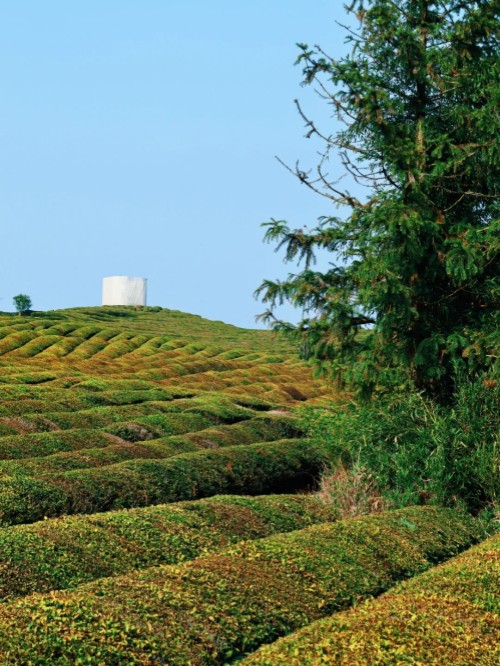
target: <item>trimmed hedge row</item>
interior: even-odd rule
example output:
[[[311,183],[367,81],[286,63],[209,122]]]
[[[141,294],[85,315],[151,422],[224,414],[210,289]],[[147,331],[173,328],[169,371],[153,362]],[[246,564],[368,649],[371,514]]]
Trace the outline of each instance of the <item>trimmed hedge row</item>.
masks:
[[[83,585],[73,591],[31,596],[0,606],[0,650],[5,664],[36,663],[168,664],[172,666],[191,664],[224,664],[260,646],[326,615],[346,607],[366,596],[382,592],[399,580],[413,575],[467,547],[482,535],[472,519],[449,510],[419,507],[348,521],[314,526],[303,530],[242,543],[223,552],[178,565],[157,567]]]
[[[22,414],[46,412],[72,412],[80,410],[85,410],[101,406],[113,406],[118,407],[142,404],[148,402],[167,402],[171,400],[188,397],[190,393],[181,389],[159,388],[152,382],[115,379],[104,384],[105,390],[101,389],[99,383],[90,381],[65,388],[50,386],[2,385],[2,392],[0,402],[0,416],[14,416]]]
[[[175,664],[198,663],[221,663],[325,614],[348,604],[360,596],[381,591],[398,579],[419,571],[433,561],[451,554],[470,543],[477,531],[467,520],[444,511],[416,509],[335,525],[328,525],[240,546],[227,553],[202,559],[179,567],[163,567],[85,586],[75,593],[30,599],[0,612],[0,649],[10,663],[35,658],[46,664],[58,656],[58,663],[72,663],[85,657],[89,663],[164,663]],[[29,621],[31,635],[26,637],[26,625]]]
[[[53,428],[61,429],[105,427],[119,422],[157,414],[184,413],[192,413],[203,416],[214,424],[239,422],[253,417],[252,405],[242,405],[236,396],[231,397],[223,394],[209,394],[187,398],[173,398],[174,390],[169,400],[159,400],[134,402],[131,396],[129,404],[120,403],[115,406],[107,404],[79,410],[53,411],[53,403],[49,399],[45,402],[38,400],[24,400],[21,405],[11,400],[3,408],[0,402],[0,414],[7,416],[23,416],[24,420],[33,424],[34,429],[47,430],[47,423],[51,423]],[[103,394],[95,393],[96,399]],[[178,389],[175,393],[180,394],[182,390]]]
[[[87,448],[108,447],[114,439],[105,432],[90,428],[86,429],[60,430],[56,431],[6,436],[0,438],[0,460],[20,459],[48,455],[58,452],[79,450]]]
[[[173,437],[151,441],[164,443],[152,449],[149,442],[135,444],[124,442],[112,443],[115,438],[110,436],[105,446],[100,448],[88,448],[45,456],[16,460],[0,460],[0,475],[9,476],[32,476],[37,477],[60,473],[71,470],[94,468],[107,466],[128,460],[143,459],[167,458],[182,453],[199,450],[196,446],[183,443],[184,437]]]
[[[48,432],[38,432],[20,435],[9,435],[0,437],[0,460],[18,459],[50,455],[57,452],[78,450],[95,447],[109,446],[110,440],[106,433],[117,436],[129,442],[145,441],[164,436],[189,433],[206,429],[214,425],[215,418],[191,412],[170,412],[166,414],[154,414],[137,418],[132,421],[119,422],[103,427],[101,431],[95,428],[77,428],[65,430],[52,430]],[[288,431],[296,436],[299,431],[289,425]]]
[[[189,502],[81,516],[64,517],[0,530],[0,599],[27,594],[67,588],[102,577],[116,575],[161,564],[171,564],[190,559],[241,540],[265,537],[277,533],[300,529],[313,524],[335,520],[337,516],[333,507],[326,504],[313,495],[251,496],[221,496]]]
[[[412,579],[376,600],[367,602],[351,610],[314,623],[292,635],[260,650],[240,663],[250,666],[319,666],[323,664],[348,664],[355,666],[389,665],[403,663],[441,666],[445,664],[497,666],[500,662],[500,535],[497,535],[448,562]]]
[[[27,413],[21,414],[23,422],[32,425],[32,429],[37,431],[56,430],[64,430],[80,428],[105,428],[112,427],[118,423],[159,414],[167,411],[164,406],[170,403],[153,402],[136,404],[98,407],[79,411],[72,411],[52,412],[47,409],[46,403],[44,413]],[[204,418],[211,423],[217,423],[216,418]],[[179,409],[175,414],[186,416]],[[170,413],[175,410],[169,410]]]
[[[242,423],[202,429],[180,436],[176,435],[147,440],[143,439],[138,443],[120,442],[110,445],[114,438],[109,437],[104,448],[87,448],[45,456],[13,460],[0,460],[0,474],[37,476],[77,469],[82,469],[106,466],[124,461],[142,458],[153,459],[164,459],[184,453],[227,446],[290,438],[299,434],[288,418],[272,416],[258,416]],[[144,432],[151,432],[151,427],[142,432],[144,424],[141,420],[122,425],[119,435],[123,435],[126,427],[130,440],[134,441],[131,434],[145,438]],[[196,425],[196,420],[190,420],[191,425]]]
[[[274,442],[223,448],[219,450],[181,454],[165,460],[134,460],[93,469],[76,470],[37,478],[27,476],[7,477],[0,482],[0,521],[5,525],[34,522],[42,519],[66,514],[85,513],[187,500],[223,493],[246,494],[259,494],[277,492],[287,492],[310,486],[318,476],[325,462],[324,454],[320,448],[311,445],[305,440],[281,440]]]

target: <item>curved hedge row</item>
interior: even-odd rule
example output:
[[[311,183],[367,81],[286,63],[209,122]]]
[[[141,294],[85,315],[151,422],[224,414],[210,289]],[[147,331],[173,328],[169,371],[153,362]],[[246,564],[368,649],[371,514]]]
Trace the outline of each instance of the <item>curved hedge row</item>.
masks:
[[[212,423],[235,423],[255,416],[252,403],[244,404],[235,396],[208,393],[195,396],[181,388],[157,391],[106,391],[106,393],[79,390],[75,388],[65,390],[68,395],[63,401],[58,391],[54,397],[54,390],[46,390],[46,394],[37,392],[36,399],[32,398],[5,399],[3,395],[0,404],[0,418],[11,418],[22,417],[24,423],[32,426],[32,431],[43,431],[49,428],[61,430],[77,428],[103,428],[122,421],[131,420],[154,415],[176,413],[193,413],[203,416]],[[79,404],[80,394],[86,393],[86,403],[84,407]],[[258,409],[260,403],[255,400]]]
[[[169,390],[162,389],[161,395],[157,392],[136,391],[132,388],[126,392],[122,390],[99,390],[88,387],[73,386],[74,381],[70,390],[49,384],[35,385],[28,383],[15,384],[11,383],[7,384],[3,383],[0,401],[0,416],[14,416],[22,414],[28,414],[33,415],[50,410],[55,413],[62,412],[74,412],[80,410],[87,410],[97,405],[118,405],[142,403],[146,400],[171,400],[177,395]],[[30,376],[38,381],[42,381],[43,377],[40,372],[33,372]],[[57,383],[57,373],[47,376],[48,381],[55,380]],[[124,393],[127,399],[125,403],[123,398]],[[121,380],[116,380],[117,384]],[[26,375],[22,376],[26,379]]]
[[[337,517],[334,509],[312,495],[281,495],[253,497],[237,496],[221,496],[189,502],[96,514],[89,516],[75,516],[53,519],[31,524],[0,529],[0,599],[70,587],[102,577],[116,575],[161,564],[171,564],[190,559],[238,541],[266,537],[275,533],[300,529],[316,523],[332,521]]]
[[[124,461],[142,458],[151,459],[165,459],[179,454],[236,445],[269,441],[298,436],[299,432],[288,418],[264,415],[235,424],[206,428],[181,435],[174,435],[152,439],[140,439],[136,442],[128,441],[113,437],[104,438],[105,445],[97,448],[92,447],[93,439],[88,442],[92,448],[84,448],[74,451],[64,451],[55,454],[14,460],[0,460],[0,475],[22,475],[39,476],[77,469],[83,469],[106,466]],[[128,432],[140,431],[142,423],[127,423]],[[87,431],[78,431],[85,438]]]
[[[257,494],[292,491],[311,485],[318,476],[325,462],[324,453],[304,440],[282,440],[274,442],[228,447],[218,450],[182,454],[163,460],[142,459],[123,462],[103,467],[72,471],[35,478],[27,476],[5,477],[0,484],[0,520],[3,525],[35,522],[44,518],[77,513],[91,513],[113,509],[136,507],[205,497],[220,493]]]
[[[381,593],[397,581],[413,575],[467,547],[481,535],[473,520],[449,510],[420,507],[349,521],[314,526],[307,529],[240,544],[226,551],[179,565],[157,567],[83,585],[73,591],[31,596],[0,606],[0,650],[5,664],[38,663],[168,664],[172,666],[191,664],[222,664],[332,612],[339,610],[368,595]]]
[[[48,422],[52,425],[52,429],[64,430],[78,428],[96,428],[105,427],[120,421],[131,420],[140,417],[158,413],[164,411],[164,406],[170,403],[156,401],[125,404],[120,404],[116,406],[110,406],[106,404],[78,410],[62,410],[54,411],[52,406],[37,400],[38,406],[36,411],[28,406],[20,406],[18,415],[22,415],[23,420],[33,424],[33,428],[37,430],[43,430]]]
[[[0,460],[19,460],[25,458],[50,455],[59,452],[80,450],[86,448],[106,447],[113,443],[113,438],[108,433],[89,428],[83,429],[64,430],[5,436],[0,438]]]
[[[448,562],[419,576],[377,599],[327,619],[316,622],[292,635],[260,650],[240,663],[250,666],[319,666],[326,663],[359,666],[385,665],[402,663],[440,666],[444,664],[496,666],[500,660],[500,535],[497,535]]]

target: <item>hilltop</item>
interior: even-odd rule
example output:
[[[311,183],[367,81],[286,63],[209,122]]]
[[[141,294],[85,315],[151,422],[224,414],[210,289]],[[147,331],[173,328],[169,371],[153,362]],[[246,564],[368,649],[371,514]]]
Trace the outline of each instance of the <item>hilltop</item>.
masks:
[[[190,394],[200,391],[220,391],[245,395],[250,402],[262,401],[262,408],[314,399],[330,392],[326,385],[312,379],[311,368],[299,359],[296,348],[285,338],[268,331],[244,329],[176,311],[150,307],[94,307],[35,313],[28,317],[9,315],[0,316],[0,366],[3,384],[44,385],[44,389],[78,386],[95,392],[98,388],[142,390],[173,386]]]

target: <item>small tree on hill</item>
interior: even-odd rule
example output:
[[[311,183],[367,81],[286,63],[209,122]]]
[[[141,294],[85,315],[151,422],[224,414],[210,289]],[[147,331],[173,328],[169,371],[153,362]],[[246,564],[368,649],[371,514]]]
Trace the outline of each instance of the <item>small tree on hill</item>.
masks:
[[[323,157],[314,172],[305,172],[297,165],[294,173],[303,184],[350,211],[346,219],[332,216],[321,218],[316,228],[293,230],[283,220],[269,222],[265,238],[285,249],[285,260],[304,262],[304,269],[282,281],[265,280],[257,292],[270,307],[261,317],[278,329],[290,331],[301,339],[304,357],[312,358],[351,385],[366,393],[411,384],[443,399],[450,393],[455,372],[487,372],[499,358],[494,350],[498,320],[498,253],[500,169],[499,149],[500,117],[498,110],[500,88],[499,27],[500,4],[498,0],[355,0],[345,9],[357,20],[358,29],[347,29],[353,52],[337,62],[318,46],[299,45],[305,84],[316,84],[345,128],[333,135],[323,130],[298,107],[310,135],[324,141]],[[339,174],[328,175],[325,168],[335,158],[358,183],[369,187],[366,198],[359,198],[337,183]],[[273,309],[285,300],[303,309],[306,315],[297,326],[276,320]],[[318,249],[331,251],[334,260],[327,272],[314,271],[313,264]]]
[[[28,295],[24,294],[18,294],[13,298],[13,302],[16,309],[20,316],[28,313],[32,307],[32,303],[31,299]]]

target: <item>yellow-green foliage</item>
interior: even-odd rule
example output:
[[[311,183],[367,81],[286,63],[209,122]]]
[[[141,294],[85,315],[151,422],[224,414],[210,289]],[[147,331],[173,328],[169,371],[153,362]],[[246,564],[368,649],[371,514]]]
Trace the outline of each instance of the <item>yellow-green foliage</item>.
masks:
[[[64,431],[30,433],[25,435],[7,436],[0,438],[0,460],[7,460],[27,458],[38,456],[45,456],[64,451],[71,451],[88,448],[105,447],[109,446],[113,440],[107,433],[98,430],[88,429],[73,429]]]
[[[315,623],[291,636],[261,650],[241,662],[249,666],[319,666],[325,664],[348,664],[352,666],[383,666],[397,664],[426,665],[497,666],[500,661],[500,536],[497,535],[448,562],[408,581],[376,600],[367,602],[349,611]]]
[[[254,497],[221,496],[189,502],[96,514],[89,516],[76,516],[47,520],[32,524],[0,529],[0,599],[36,592],[67,588],[102,577],[126,573],[136,569],[162,564],[171,564],[190,559],[244,539],[253,539],[298,529],[317,523],[335,520],[336,516],[334,509],[313,496],[299,495],[279,495]]]
[[[299,361],[291,344],[265,331],[250,331],[159,308],[110,308],[72,309],[30,316],[19,322],[13,317],[0,316],[0,471],[0,520],[5,524],[16,524],[69,513],[90,512],[194,498],[220,492],[254,493],[311,484],[323,461],[317,449],[292,440],[300,435],[286,407],[325,394],[325,387],[311,379],[309,367]],[[207,451],[225,447],[224,454]],[[244,446],[262,442],[257,448],[248,449]]]
[[[335,510],[310,497],[249,498],[242,495],[312,487],[324,463],[324,446],[303,440],[293,415],[293,406],[332,403],[336,396],[310,372],[288,341],[265,331],[249,331],[158,308],[107,307],[69,310],[22,317],[0,316],[0,522],[0,632],[0,663],[10,664],[221,664],[232,661],[262,645],[386,588],[458,552],[479,536],[472,522],[448,510],[413,509],[339,524],[327,524],[288,534],[278,534],[337,517]],[[241,495],[200,500],[223,491]],[[15,600],[18,595],[72,589]],[[175,506],[157,506],[182,500],[195,500]]]
[[[113,432],[123,438],[128,433],[136,436],[128,440],[138,439],[138,443],[123,441],[116,437],[109,437],[104,440],[104,446],[97,448],[89,448],[95,440],[95,431],[91,431],[91,437],[86,437],[87,431],[83,431],[81,440],[83,448],[49,455],[43,455],[43,448],[37,451],[40,455],[24,459],[0,460],[0,475],[24,475],[39,476],[76,469],[102,467],[127,460],[140,459],[162,459],[189,452],[255,442],[270,441],[298,434],[289,419],[276,416],[258,415],[254,418],[240,423],[208,428],[188,433],[183,436],[171,436],[148,439],[152,429],[144,428],[142,420],[124,425],[117,424],[117,429],[107,429],[107,432]],[[202,417],[198,415],[190,415],[189,423],[200,425]],[[25,447],[18,450],[27,455],[31,449]],[[78,432],[73,430],[68,432],[74,439]],[[31,441],[38,443],[39,439],[36,435]]]
[[[73,591],[31,596],[0,606],[0,650],[4,664],[73,664],[78,663],[101,664],[222,664],[332,612],[344,608],[368,595],[380,593],[398,581],[415,574],[469,546],[480,534],[472,520],[447,510],[414,508],[344,522],[314,526],[304,530],[239,544],[223,552],[178,565],[157,567],[83,585]]]
[[[91,308],[54,312],[13,324],[12,317],[0,317],[0,363],[15,382],[36,383],[44,378],[48,383],[61,377],[62,373],[122,380],[126,378],[145,381],[144,390],[159,389],[158,382],[162,382],[162,388],[201,391],[229,391],[239,395],[257,397],[272,404],[291,402],[325,394],[325,388],[311,379],[309,367],[299,361],[294,348],[289,342],[266,331],[249,331],[193,316],[161,309],[106,308]],[[53,376],[46,375],[48,364]]]
[[[182,454],[163,460],[141,459],[127,461],[103,467],[77,470],[35,478],[23,475],[4,478],[0,485],[0,520],[5,525],[27,523],[63,514],[86,513],[192,499],[221,493],[254,494],[277,491],[290,491],[304,486],[318,476],[325,459],[321,450],[308,444],[305,440],[281,440],[274,442],[223,448],[219,450]]]

